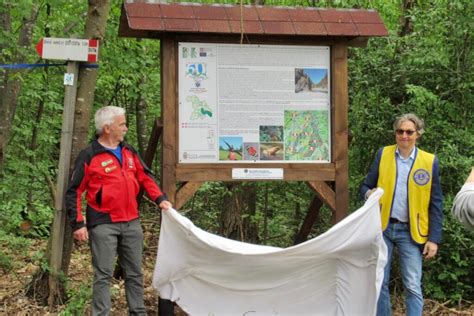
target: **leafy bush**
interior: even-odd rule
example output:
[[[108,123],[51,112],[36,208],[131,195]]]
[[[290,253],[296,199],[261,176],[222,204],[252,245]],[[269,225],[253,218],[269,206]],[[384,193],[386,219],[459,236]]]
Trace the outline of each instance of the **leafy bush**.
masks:
[[[0,269],[6,272],[8,272],[12,269],[13,265],[12,258],[4,253],[1,249],[0,252]]]
[[[84,315],[87,307],[89,306],[92,299],[92,288],[89,283],[84,283],[77,288],[73,288],[69,289],[68,294],[69,299],[67,305],[66,309],[61,312],[60,315],[67,316]]]

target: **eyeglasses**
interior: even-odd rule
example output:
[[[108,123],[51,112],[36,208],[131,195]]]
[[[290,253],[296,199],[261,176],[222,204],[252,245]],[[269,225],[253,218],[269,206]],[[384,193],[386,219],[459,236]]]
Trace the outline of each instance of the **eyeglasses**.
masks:
[[[405,132],[408,136],[412,136],[416,131],[412,130],[408,130],[398,129],[396,130],[396,134],[402,136]]]

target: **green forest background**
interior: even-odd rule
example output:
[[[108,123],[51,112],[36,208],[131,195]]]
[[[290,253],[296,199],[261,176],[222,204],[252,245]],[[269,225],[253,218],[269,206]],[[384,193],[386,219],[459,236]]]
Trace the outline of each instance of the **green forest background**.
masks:
[[[306,6],[374,9],[378,11],[390,33],[388,37],[370,39],[366,48],[349,48],[350,210],[356,210],[362,203],[358,196],[358,189],[378,148],[393,143],[392,121],[401,113],[414,112],[424,119],[427,129],[419,143],[420,148],[439,156],[441,181],[445,200],[444,209],[443,240],[437,258],[425,264],[423,285],[426,297],[451,305],[474,304],[474,234],[464,229],[450,214],[453,199],[474,164],[474,69],[473,46],[474,2],[467,0],[436,0],[432,1],[384,0],[362,1],[352,0],[303,1],[287,0],[283,1],[265,1],[264,5]],[[21,89],[12,116],[12,126],[3,160],[0,165],[0,269],[8,273],[16,264],[7,249],[23,250],[35,239],[48,239],[52,221],[64,92],[63,77],[65,66],[43,68],[10,69],[7,79],[19,81]],[[233,183],[207,182],[183,208],[189,218],[202,228],[236,239],[284,247],[292,245],[314,194],[304,183],[263,182],[239,184]],[[127,140],[143,152],[155,119],[160,116],[160,42],[156,40],[141,40],[118,37],[118,26],[122,1],[112,1],[105,37],[101,43],[99,68],[93,110],[105,105],[114,105],[126,108],[129,125]],[[0,64],[41,63],[34,47],[42,37],[67,37],[80,38],[84,31],[84,20],[88,1],[17,1],[7,6],[0,0],[0,10],[10,10],[11,29],[0,29]],[[320,235],[331,226],[331,212],[324,208],[309,237]],[[30,45],[19,45],[22,25],[33,20]],[[156,209],[148,203],[143,203],[143,217],[157,217]],[[137,113],[144,108],[146,112],[146,133],[138,132],[142,125]],[[160,162],[155,160],[152,167],[157,176],[160,171]],[[44,263],[42,253],[33,260]],[[93,124],[89,124],[90,137],[93,132]],[[5,70],[1,69],[0,73],[4,80]],[[233,216],[222,216],[229,211]],[[31,16],[34,6],[36,14]],[[228,205],[239,205],[233,209]]]

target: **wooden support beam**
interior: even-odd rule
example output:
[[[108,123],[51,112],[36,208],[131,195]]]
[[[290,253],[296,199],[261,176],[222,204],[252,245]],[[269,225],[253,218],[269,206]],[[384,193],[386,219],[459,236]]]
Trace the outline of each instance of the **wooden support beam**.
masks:
[[[163,130],[163,124],[161,118],[156,118],[151,132],[150,137],[146,151],[144,157],[144,162],[145,162],[147,166],[151,168],[156,152],[159,140],[162,134]]]
[[[177,111],[178,107],[177,74],[177,44],[173,39],[165,38],[161,42],[161,60],[162,70],[161,74],[162,104],[163,131],[162,150],[162,176],[161,181],[163,190],[167,195],[171,203],[175,204],[176,200],[176,175],[175,171],[176,165],[176,153],[178,152],[177,143]]]
[[[324,163],[313,165],[292,163],[288,164],[278,164],[280,163],[268,164],[262,163],[257,166],[253,163],[227,164],[221,164],[217,163],[210,166],[207,164],[194,164],[179,164],[176,168],[176,180],[185,182],[192,181],[236,181],[232,177],[232,168],[285,168],[284,181],[335,181],[335,165],[330,163]]]
[[[308,209],[307,213],[303,222],[299,230],[294,239],[294,245],[301,243],[307,240],[312,228],[317,220],[318,222],[321,206],[322,208],[323,202],[316,195],[312,201]]]
[[[308,181],[307,183],[315,192],[320,200],[329,206],[332,211],[335,212],[336,210],[336,196],[335,192],[331,189],[327,183],[323,181]]]
[[[194,194],[204,182],[187,182],[177,191],[176,196],[176,201],[174,206],[176,209],[180,209]]]
[[[51,252],[49,258],[49,266],[50,270],[49,281],[49,293],[48,302],[49,306],[53,306],[57,303],[55,301],[59,295],[61,286],[60,281],[61,268],[63,256],[64,233],[66,222],[66,209],[64,203],[64,199],[68,184],[73,137],[75,109],[75,105],[77,93],[78,83],[79,62],[73,61],[67,61],[67,73],[72,75],[73,81],[73,85],[65,85],[65,90],[64,105],[60,146],[60,153],[58,169],[56,197],[55,198],[55,209],[53,221],[51,241]]]
[[[152,165],[156,152],[159,140],[161,136],[163,128],[163,124],[162,123],[161,118],[157,118],[154,123],[148,144],[143,160],[147,166],[151,169]],[[137,197],[137,200],[140,205],[144,191],[142,187]],[[114,274],[115,277],[115,271]]]
[[[348,164],[348,79],[347,61],[348,49],[346,43],[342,42],[336,44],[332,47],[331,62],[333,72],[331,88],[332,87],[333,114],[332,117],[332,131],[333,135],[332,139],[335,145],[333,148],[333,161],[335,164],[336,177],[335,182],[335,210],[333,214],[333,223],[336,223],[343,219],[348,213],[349,203],[349,190],[348,183],[349,179]]]

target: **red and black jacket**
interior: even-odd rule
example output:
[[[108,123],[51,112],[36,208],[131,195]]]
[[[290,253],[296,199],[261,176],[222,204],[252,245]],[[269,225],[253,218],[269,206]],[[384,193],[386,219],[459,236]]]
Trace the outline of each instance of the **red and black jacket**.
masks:
[[[126,143],[121,143],[122,149],[122,165],[115,155],[102,146],[98,141],[94,140],[89,146],[82,150],[77,158],[66,195],[66,206],[70,223],[74,231],[84,226],[91,227],[100,224],[120,222],[128,222],[139,217],[137,197],[142,186],[150,197],[158,204],[167,199],[166,195],[161,191],[151,173],[134,149]],[[85,222],[82,213],[82,195],[86,191],[87,209]]]

